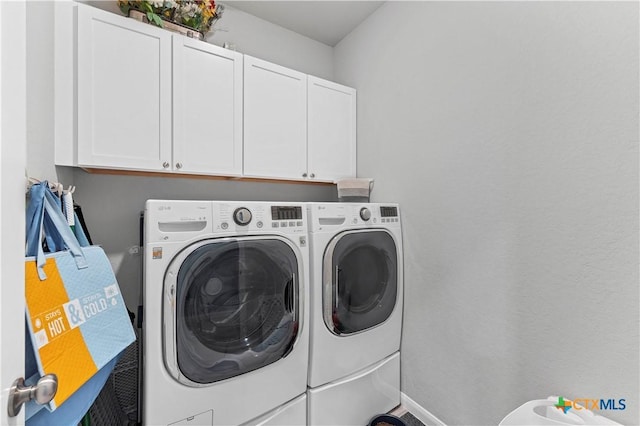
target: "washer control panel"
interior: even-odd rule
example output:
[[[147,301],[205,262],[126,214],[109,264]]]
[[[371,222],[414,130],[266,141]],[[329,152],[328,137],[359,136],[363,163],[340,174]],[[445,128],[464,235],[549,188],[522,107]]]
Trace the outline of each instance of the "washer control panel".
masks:
[[[260,231],[275,230],[286,233],[306,233],[306,212],[301,204],[289,203],[285,202],[276,204],[256,202],[243,202],[239,203],[225,202],[213,202],[214,231],[231,231],[244,233],[254,231]]]
[[[214,235],[218,233],[225,235],[267,234],[269,233],[294,234],[306,239],[307,229],[307,210],[303,204],[292,202],[213,201],[169,200],[147,200],[145,207],[144,230],[146,242],[165,242],[186,241],[204,235]]]
[[[146,241],[168,242],[179,241],[184,241],[195,237],[201,234],[212,232],[213,216],[210,202],[201,201],[148,200],[145,205],[144,232]]]

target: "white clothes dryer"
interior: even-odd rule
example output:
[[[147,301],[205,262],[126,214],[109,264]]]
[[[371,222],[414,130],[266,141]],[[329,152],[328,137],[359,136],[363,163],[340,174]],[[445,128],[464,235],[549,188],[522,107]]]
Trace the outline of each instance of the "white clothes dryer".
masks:
[[[299,203],[148,200],[146,204],[144,225],[143,348],[143,423],[151,425],[197,424],[202,425],[238,425],[257,419],[286,418],[292,423],[306,424],[306,410],[300,410],[306,388],[309,328],[307,303],[309,290],[306,208]]]
[[[400,214],[398,204],[360,203],[308,203],[311,268],[311,326],[309,376],[308,380],[309,424],[366,424],[374,414],[389,410],[400,404],[400,367],[399,354],[402,326],[403,304],[403,258]]]

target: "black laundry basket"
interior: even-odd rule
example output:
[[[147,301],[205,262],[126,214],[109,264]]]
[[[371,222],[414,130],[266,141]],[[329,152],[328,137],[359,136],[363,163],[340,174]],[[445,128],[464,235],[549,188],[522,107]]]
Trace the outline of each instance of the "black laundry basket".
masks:
[[[124,352],[94,403],[89,410],[88,417],[91,426],[132,425],[138,424],[138,406],[139,334],[138,330],[134,328],[137,338]]]

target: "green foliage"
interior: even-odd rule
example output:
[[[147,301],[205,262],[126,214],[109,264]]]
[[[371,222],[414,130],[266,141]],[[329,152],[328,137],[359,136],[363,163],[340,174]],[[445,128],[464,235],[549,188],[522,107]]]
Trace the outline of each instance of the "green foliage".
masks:
[[[142,12],[146,17],[149,23],[160,27],[164,27],[164,20],[196,30],[203,34],[209,31],[211,27],[221,16],[224,9],[223,5],[216,5],[215,0],[163,0],[162,2],[149,0],[118,0],[118,5],[123,14],[129,16],[131,10],[136,10]]]
[[[157,14],[153,12],[147,12],[147,18],[149,21],[149,22],[154,24],[160,27],[163,27],[163,23],[161,17]]]
[[[119,7],[123,14],[127,15],[128,17],[131,6],[128,2],[119,2]]]

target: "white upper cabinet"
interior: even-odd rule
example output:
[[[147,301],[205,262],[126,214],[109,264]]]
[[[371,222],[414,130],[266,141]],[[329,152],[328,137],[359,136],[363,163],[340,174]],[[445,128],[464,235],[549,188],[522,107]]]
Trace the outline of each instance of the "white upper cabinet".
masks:
[[[302,179],[307,178],[307,156],[306,147],[307,129],[306,125],[307,109],[307,75],[302,73],[245,55],[244,66],[244,174],[248,176]]]
[[[77,62],[78,96],[77,110],[78,124],[78,164],[82,166],[112,167],[141,170],[163,170],[170,167],[171,157],[171,34],[165,30],[128,19],[91,7],[78,7],[78,55]]]
[[[312,179],[323,180],[333,180],[356,176],[356,93],[355,89],[317,78],[308,76],[308,139],[307,143],[308,157],[308,174]]]
[[[199,173],[233,175],[242,175],[242,153],[243,131],[242,125],[243,103],[242,87],[243,83],[242,54],[182,36],[174,36],[173,51],[173,170],[189,173]]]
[[[242,174],[243,58],[241,54],[88,6],[78,5],[78,57],[77,64],[78,86],[78,131],[77,162],[79,166],[148,171],[171,171],[185,173],[238,176]]]
[[[249,176],[272,177],[329,182],[337,179],[356,176],[356,93],[354,89],[301,73],[251,57],[245,56],[244,95],[245,102],[244,121],[244,174]]]
[[[55,8],[55,163],[59,165],[122,170],[249,177],[329,182],[356,175],[356,93],[353,89],[236,52],[170,32],[164,29],[76,2],[59,2]]]

